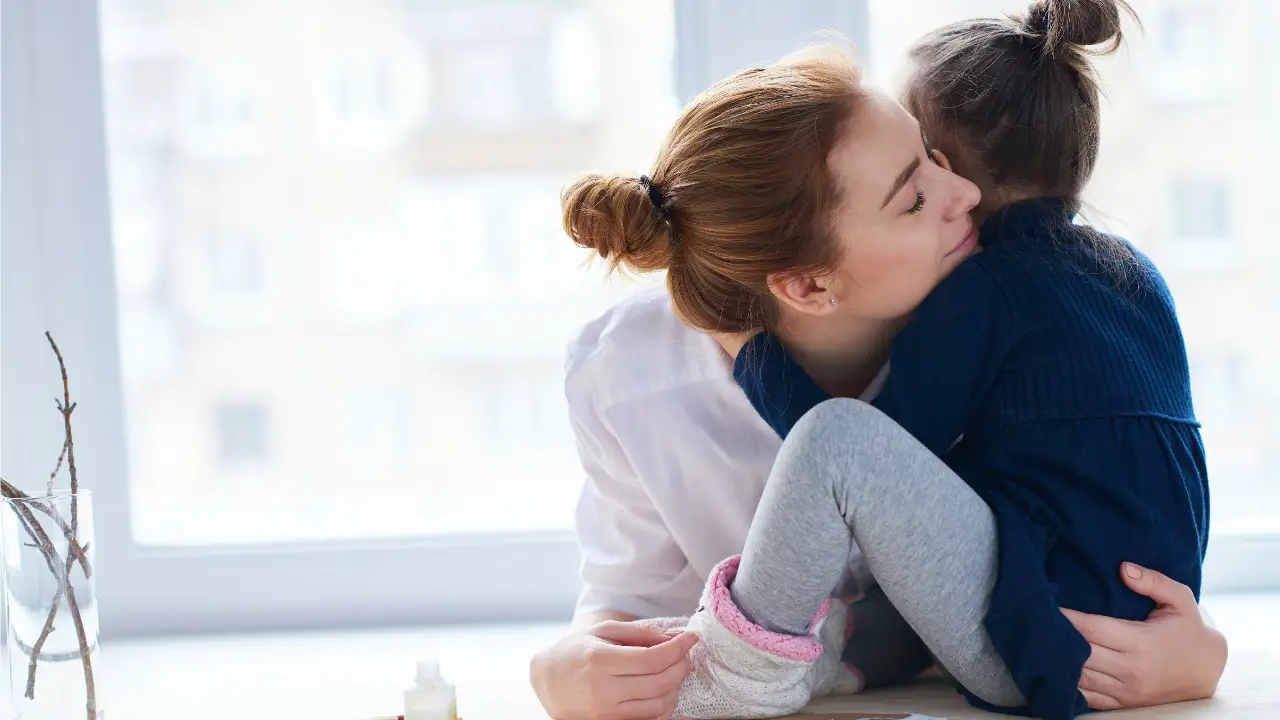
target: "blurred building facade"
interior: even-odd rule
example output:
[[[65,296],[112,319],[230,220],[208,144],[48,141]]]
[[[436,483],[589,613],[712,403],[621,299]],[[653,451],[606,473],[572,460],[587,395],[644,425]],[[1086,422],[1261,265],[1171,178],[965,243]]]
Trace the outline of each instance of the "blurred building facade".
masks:
[[[102,4],[110,163],[135,529],[142,543],[181,544],[373,537],[567,526],[580,476],[561,391],[564,343],[574,328],[628,291],[625,283],[603,281],[560,231],[557,192],[574,173],[595,170],[643,173],[677,110],[671,2],[383,0],[168,0],[108,0]],[[1215,519],[1245,530],[1265,521],[1254,498],[1280,476],[1280,417],[1270,410],[1280,399],[1280,256],[1270,215],[1280,144],[1269,130],[1280,126],[1280,63],[1265,38],[1280,12],[1269,0],[1145,0],[1133,3],[1147,27],[1132,34],[1127,52],[1099,63],[1107,89],[1102,157],[1088,196],[1100,222],[1131,237],[1166,273],[1183,317],[1215,487]],[[1021,8],[976,0],[873,0],[867,57],[874,78],[891,83],[909,42],[941,22]]]
[[[104,47],[113,205],[135,519],[139,540],[161,543],[376,536],[566,525],[580,476],[562,396],[563,347],[572,329],[620,297],[625,285],[603,282],[560,230],[558,190],[575,173],[592,170],[644,171],[675,112],[670,4],[579,0],[480,2],[385,0],[293,2],[113,0],[104,4]],[[352,523],[354,505],[379,516]]]

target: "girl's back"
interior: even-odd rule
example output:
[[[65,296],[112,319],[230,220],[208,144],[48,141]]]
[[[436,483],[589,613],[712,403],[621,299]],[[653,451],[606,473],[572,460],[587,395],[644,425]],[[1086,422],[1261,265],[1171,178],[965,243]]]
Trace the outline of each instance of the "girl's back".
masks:
[[[1171,297],[1160,274],[1147,258],[1117,239],[1097,236],[1089,229],[1071,224],[1060,202],[1042,199],[1009,207],[983,224],[984,251],[942,286],[925,304],[971,299],[987,285],[997,298],[974,313],[975,326],[989,328],[982,353],[999,352],[1001,359],[947,461],[990,501],[1014,507],[1043,549],[1046,577],[1063,607],[1139,620],[1151,610],[1150,602],[1125,589],[1115,570],[1126,557],[1160,570],[1198,591],[1208,527],[1208,487],[1203,448],[1193,410],[1185,349]],[[946,350],[949,357],[962,357],[969,340],[962,337]],[[895,355],[894,374],[899,374],[910,359],[905,349]],[[906,386],[885,404],[903,403]],[[954,325],[956,308],[947,308],[948,323]],[[924,306],[920,317],[927,320],[934,312]]]

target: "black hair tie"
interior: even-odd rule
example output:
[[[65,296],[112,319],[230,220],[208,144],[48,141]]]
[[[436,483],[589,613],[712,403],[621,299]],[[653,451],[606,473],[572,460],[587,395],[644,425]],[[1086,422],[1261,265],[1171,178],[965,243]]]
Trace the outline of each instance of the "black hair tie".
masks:
[[[639,183],[646,188],[648,199],[665,221],[670,221],[668,200],[662,192],[652,181],[646,174],[639,177]]]

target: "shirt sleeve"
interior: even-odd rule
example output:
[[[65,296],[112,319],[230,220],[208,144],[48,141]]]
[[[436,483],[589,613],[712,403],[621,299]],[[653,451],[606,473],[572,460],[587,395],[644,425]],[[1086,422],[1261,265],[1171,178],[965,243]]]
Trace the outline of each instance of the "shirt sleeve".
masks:
[[[784,439],[803,415],[817,405],[831,398],[791,357],[779,338],[769,333],[761,333],[754,336],[739,353],[734,364],[734,377],[749,399],[756,412]]]
[[[911,322],[896,337],[891,348],[889,377],[873,404],[941,458],[965,431],[991,387],[1014,340],[1004,293],[988,269],[976,258],[961,265],[932,292],[918,308]]]
[[[663,521],[614,433],[589,397],[574,397],[569,398],[570,419],[586,477],[576,507],[575,526],[582,559],[581,572],[583,587],[576,608],[576,614],[608,611],[625,613],[645,618],[671,614],[669,598],[688,562]]]

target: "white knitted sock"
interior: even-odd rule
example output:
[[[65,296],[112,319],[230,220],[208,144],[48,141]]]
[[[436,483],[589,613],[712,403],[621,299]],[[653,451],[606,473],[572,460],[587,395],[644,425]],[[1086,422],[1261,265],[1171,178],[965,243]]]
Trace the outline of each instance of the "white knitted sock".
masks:
[[[866,685],[862,676],[842,661],[845,646],[850,635],[849,607],[839,598],[833,598],[827,614],[817,629],[817,633],[823,647],[823,655],[815,662],[814,675],[814,688],[810,695],[812,699],[833,695],[855,694],[862,691]]]
[[[831,602],[826,603],[814,619],[814,632],[804,637],[771,632],[747,620],[731,599],[729,586],[736,573],[740,559],[737,555],[720,563],[710,574],[698,611],[689,619],[687,629],[698,634],[701,641],[689,652],[690,673],[683,684],[675,717],[680,720],[773,718],[792,714],[804,708],[816,693],[855,692],[862,687],[859,679],[839,662],[846,636],[847,615],[844,606],[837,607],[832,618],[827,616]]]

